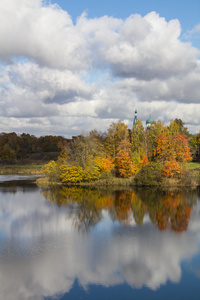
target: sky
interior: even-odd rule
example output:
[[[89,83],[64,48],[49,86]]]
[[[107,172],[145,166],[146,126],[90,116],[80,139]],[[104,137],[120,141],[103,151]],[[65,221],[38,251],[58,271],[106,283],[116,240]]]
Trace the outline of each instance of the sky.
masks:
[[[200,131],[200,0],[182,1],[139,0],[109,1],[78,0],[74,1],[55,0],[0,0],[0,132],[30,133],[37,136],[48,135],[60,135],[68,138],[95,129],[102,132],[106,131],[111,123],[120,120],[132,128],[135,108],[138,112],[138,118],[144,122],[151,116],[155,121],[160,120],[169,125],[170,119],[181,118],[192,134]]]

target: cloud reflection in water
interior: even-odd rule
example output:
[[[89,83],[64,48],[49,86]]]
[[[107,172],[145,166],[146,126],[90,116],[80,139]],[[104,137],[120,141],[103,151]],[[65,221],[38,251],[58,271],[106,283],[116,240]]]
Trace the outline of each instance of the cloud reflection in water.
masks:
[[[162,232],[153,226],[148,218],[140,228],[133,222],[128,226],[123,226],[116,222],[111,222],[108,212],[102,212],[102,221],[88,232],[83,233],[74,228],[72,215],[70,209],[66,207],[59,207],[45,200],[38,189],[32,191],[26,190],[19,190],[14,194],[1,191],[0,210],[0,277],[1,286],[0,293],[0,298],[10,300],[41,299],[45,296],[53,296],[69,292],[77,278],[84,289],[93,284],[107,287],[125,283],[136,288],[147,287],[153,290],[157,289],[168,280],[179,283],[181,276],[181,261],[198,253],[198,230],[200,223],[198,219],[191,221],[191,225],[187,231],[180,234],[167,230]]]

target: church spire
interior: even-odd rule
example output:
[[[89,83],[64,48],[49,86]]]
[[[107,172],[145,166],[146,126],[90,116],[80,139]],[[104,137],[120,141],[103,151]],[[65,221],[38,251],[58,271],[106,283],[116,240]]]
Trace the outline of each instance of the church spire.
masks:
[[[135,115],[133,123],[133,126],[138,119],[137,116],[137,109],[135,109]]]

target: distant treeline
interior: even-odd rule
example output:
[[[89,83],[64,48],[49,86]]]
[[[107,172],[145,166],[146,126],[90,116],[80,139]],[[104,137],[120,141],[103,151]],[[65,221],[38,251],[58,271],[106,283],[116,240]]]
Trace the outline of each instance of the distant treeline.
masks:
[[[88,134],[83,134],[67,139],[61,136],[54,136],[50,135],[37,137],[28,133],[23,133],[18,136],[15,132],[9,133],[0,133],[0,160],[12,160],[25,158],[28,154],[57,152],[58,154],[65,152],[68,158],[68,164],[79,166],[85,170],[88,165],[91,165],[94,159],[102,157],[107,159],[116,163],[117,159],[119,160],[119,155],[124,156],[124,151],[127,159],[122,158],[128,163],[128,169],[133,165],[140,169],[142,161],[154,161],[160,158],[163,162],[167,157],[167,160],[175,159],[173,147],[170,143],[175,143],[179,146],[186,143],[194,160],[200,153],[200,132],[195,135],[191,134],[180,119],[171,120],[169,127],[160,121],[152,123],[149,129],[143,127],[141,120],[136,121],[131,131],[123,122],[112,123],[106,132],[100,132],[93,130]],[[187,147],[183,150],[184,146],[180,151],[182,156]],[[126,173],[129,171],[126,168]]]
[[[46,136],[42,136],[38,138],[36,136],[25,133],[18,135],[14,132],[10,133],[0,133],[0,160],[9,160],[20,159],[24,158],[28,154],[34,153],[53,152],[60,152],[64,145],[68,143],[69,140],[66,139],[61,136],[51,136],[53,135]]]

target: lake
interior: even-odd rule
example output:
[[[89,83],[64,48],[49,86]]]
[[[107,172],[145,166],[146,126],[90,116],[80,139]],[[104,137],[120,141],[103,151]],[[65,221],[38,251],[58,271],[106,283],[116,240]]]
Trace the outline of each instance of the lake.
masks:
[[[182,299],[199,299],[200,291],[200,189],[195,189],[158,191],[157,189],[109,188],[104,187],[100,189],[77,187],[58,187],[50,189],[41,189],[34,184],[35,177],[12,175],[4,176],[0,175],[0,299],[7,300],[96,299]]]

